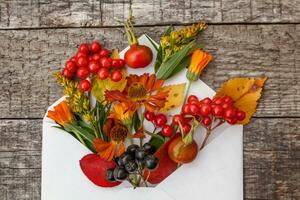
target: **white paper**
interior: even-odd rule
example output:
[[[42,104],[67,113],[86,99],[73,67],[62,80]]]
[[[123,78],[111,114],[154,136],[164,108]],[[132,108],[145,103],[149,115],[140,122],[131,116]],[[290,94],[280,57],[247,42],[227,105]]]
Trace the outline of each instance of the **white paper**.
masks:
[[[198,155],[195,161],[189,164],[184,165],[177,170],[161,183],[155,187],[151,188],[139,188],[135,189],[131,188],[125,183],[113,188],[102,188],[95,185],[85,177],[79,166],[79,160],[84,156],[91,152],[68,133],[53,127],[56,124],[45,116],[43,123],[43,139],[42,162],[42,200],[95,200],[104,199],[117,200],[122,199],[127,200],[148,200],[161,199],[166,200],[170,199],[181,200],[187,199],[216,200],[224,199],[233,200],[243,200],[243,142],[242,137],[244,128],[240,125],[231,126],[225,125],[215,130],[207,145]],[[200,80],[193,84],[190,90],[190,94],[196,94],[199,98],[211,97],[216,93],[208,86]],[[186,82],[185,71],[184,71],[164,83],[165,85]],[[153,73],[153,61],[149,67],[140,69],[128,69],[128,74],[135,73],[133,74]],[[154,60],[156,56],[155,49],[144,34],[139,40],[140,44],[144,44],[150,47],[154,53]],[[203,140],[203,130],[198,128],[195,140],[199,143]],[[178,113],[180,108],[173,110],[170,114]],[[56,104],[60,102],[63,98],[49,107],[50,109]],[[120,53],[121,58],[124,54],[126,49]]]

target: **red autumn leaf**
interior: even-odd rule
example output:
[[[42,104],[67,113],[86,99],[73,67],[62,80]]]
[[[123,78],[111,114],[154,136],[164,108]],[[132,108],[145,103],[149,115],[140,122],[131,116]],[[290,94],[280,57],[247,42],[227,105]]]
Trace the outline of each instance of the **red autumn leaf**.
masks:
[[[117,167],[114,161],[106,161],[96,154],[89,154],[85,156],[80,160],[80,166],[83,172],[87,177],[90,181],[92,181],[95,185],[103,187],[113,187],[118,185],[122,183],[120,182],[111,182],[106,180],[106,173],[107,169],[113,168]]]
[[[148,181],[152,184],[157,184],[161,182],[165,179],[177,169],[177,166],[178,164],[171,160],[168,154],[168,147],[172,139],[171,139],[164,144],[161,147],[154,155],[159,159],[159,165],[157,169],[153,171],[150,172],[150,176],[149,173],[149,171],[145,171],[144,177],[145,176],[146,178],[149,174]],[[175,137],[174,135],[173,139]]]

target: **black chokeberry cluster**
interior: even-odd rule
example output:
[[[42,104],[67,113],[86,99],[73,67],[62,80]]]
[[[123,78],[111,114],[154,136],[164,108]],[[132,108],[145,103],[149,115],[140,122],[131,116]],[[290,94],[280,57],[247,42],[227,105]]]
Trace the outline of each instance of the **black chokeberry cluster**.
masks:
[[[140,176],[142,176],[144,168],[150,171],[156,169],[159,163],[158,159],[153,155],[155,153],[156,149],[150,143],[146,143],[141,147],[135,144],[130,145],[127,149],[120,157],[114,159],[117,165],[115,168],[108,169],[106,175],[106,179],[113,182],[116,181],[122,181],[126,179],[131,175],[135,175],[136,174]]]

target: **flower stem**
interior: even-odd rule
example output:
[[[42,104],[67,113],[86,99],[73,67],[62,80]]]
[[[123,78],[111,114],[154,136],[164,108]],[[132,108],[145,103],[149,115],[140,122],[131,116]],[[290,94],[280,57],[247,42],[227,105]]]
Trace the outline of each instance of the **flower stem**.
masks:
[[[192,84],[192,81],[189,80],[186,92],[184,99],[184,102],[182,103],[185,103],[187,99],[187,97],[189,93],[190,88]]]
[[[151,135],[149,136],[155,137],[159,139],[164,142],[164,138],[161,136],[157,134],[149,132],[150,131],[144,130],[146,134]]]

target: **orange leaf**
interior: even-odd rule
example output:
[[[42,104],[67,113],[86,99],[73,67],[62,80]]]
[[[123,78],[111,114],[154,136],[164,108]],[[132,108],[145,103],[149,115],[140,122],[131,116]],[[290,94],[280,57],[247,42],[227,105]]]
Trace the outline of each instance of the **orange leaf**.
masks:
[[[244,111],[246,114],[246,118],[242,121],[237,122],[244,125],[248,123],[255,112],[256,111],[257,103],[261,96],[262,88],[267,78],[256,79],[252,78],[237,78],[226,81],[216,95],[217,97],[230,96],[234,101],[234,106],[240,110]]]

